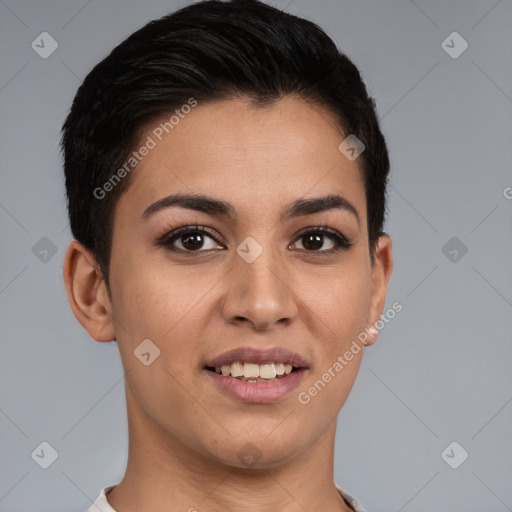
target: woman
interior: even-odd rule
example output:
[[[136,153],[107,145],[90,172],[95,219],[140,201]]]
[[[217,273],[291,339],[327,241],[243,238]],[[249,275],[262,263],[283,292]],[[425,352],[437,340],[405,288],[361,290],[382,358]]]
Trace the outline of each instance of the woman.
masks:
[[[211,1],[197,3],[146,25],[123,42],[90,72],[78,91],[63,128],[63,146],[70,222],[74,238],[65,255],[64,278],[70,304],[77,319],[96,342],[117,341],[124,369],[129,431],[129,457],[123,481],[102,490],[91,510],[129,512],[228,510],[268,511],[363,510],[360,504],[332,481],[336,418],[354,383],[365,346],[375,343],[392,267],[391,239],[382,231],[389,160],[371,100],[355,66],[318,26],[254,0]]]

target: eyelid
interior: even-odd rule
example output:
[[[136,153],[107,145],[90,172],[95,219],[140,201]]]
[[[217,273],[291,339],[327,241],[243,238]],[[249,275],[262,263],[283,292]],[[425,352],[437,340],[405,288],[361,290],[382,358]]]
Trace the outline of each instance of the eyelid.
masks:
[[[296,239],[306,234],[319,232],[323,234],[331,235],[336,237],[336,236],[348,242],[348,239],[342,234],[338,231],[334,229],[329,227],[326,223],[322,225],[312,226],[302,229],[296,237]]]
[[[207,235],[213,239],[216,243],[221,244],[221,243],[218,239],[218,235],[214,233],[212,229],[205,226],[202,226],[197,224],[192,225],[188,224],[177,228],[170,231],[166,231],[164,235],[158,238],[155,243],[159,246],[171,246],[171,241],[178,239],[180,235],[185,234],[189,232],[199,232]],[[186,251],[189,252],[201,252],[199,251]]]

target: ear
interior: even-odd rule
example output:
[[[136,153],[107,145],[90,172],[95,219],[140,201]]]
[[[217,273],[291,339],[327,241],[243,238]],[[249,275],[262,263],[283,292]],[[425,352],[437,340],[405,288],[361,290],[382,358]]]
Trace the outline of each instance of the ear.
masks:
[[[389,280],[391,275],[393,266],[392,247],[391,238],[386,234],[382,234],[376,243],[374,255],[372,293],[368,320],[370,325],[367,330],[368,336],[366,344],[371,345],[377,340],[378,334],[378,330],[375,326],[376,322],[380,320],[385,304]]]
[[[66,252],[63,270],[63,275],[69,303],[76,318],[94,340],[101,342],[115,341],[115,333],[111,316],[111,305],[106,286],[103,276],[95,259],[91,252],[75,239],[69,245]]]

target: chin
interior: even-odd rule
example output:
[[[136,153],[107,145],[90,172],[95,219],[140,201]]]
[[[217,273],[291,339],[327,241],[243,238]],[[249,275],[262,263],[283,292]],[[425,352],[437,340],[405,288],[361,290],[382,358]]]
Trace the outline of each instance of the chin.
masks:
[[[304,448],[304,440],[292,440],[289,435],[285,440],[277,436],[273,439],[269,438],[273,435],[268,433],[261,436],[256,436],[252,439],[248,436],[244,436],[244,439],[236,439],[232,438],[226,439],[226,443],[216,443],[214,448],[209,450],[210,456],[226,466],[250,470],[267,469],[279,466],[285,463],[296,455],[300,451],[298,447]]]

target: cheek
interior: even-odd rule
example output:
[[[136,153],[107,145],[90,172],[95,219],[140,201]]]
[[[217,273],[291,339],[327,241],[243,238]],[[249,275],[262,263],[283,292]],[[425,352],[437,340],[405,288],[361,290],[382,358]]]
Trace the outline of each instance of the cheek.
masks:
[[[196,340],[200,340],[204,325],[201,320],[205,315],[205,304],[200,300],[215,283],[212,277],[194,276],[180,268],[158,268],[153,264],[139,264],[137,272],[129,271],[130,265],[124,262],[113,276],[113,312],[119,349],[129,384],[129,390],[136,403],[145,410],[149,417],[157,418],[159,423],[172,430],[170,411],[179,411],[183,414],[190,409],[190,396],[185,390],[192,389],[193,375],[186,363],[193,361],[198,348]]]
[[[372,280],[370,272],[360,265],[348,265],[342,266],[330,275],[326,275],[303,284],[305,290],[307,286],[312,292],[302,294],[303,298],[309,296],[311,307],[319,319],[324,322],[328,349],[324,353],[332,354],[344,348],[346,344],[351,342],[353,338],[367,327],[368,318],[371,301]]]
[[[316,350],[316,363],[311,369],[311,374],[297,394],[298,411],[307,412],[303,417],[307,423],[312,418],[309,428],[317,429],[322,422],[319,417],[328,422],[336,415],[345,402],[355,381],[361,362],[363,351],[362,345],[357,340],[358,335],[363,332],[367,325],[371,296],[371,273],[361,265],[346,265],[337,270],[329,279],[317,280],[316,294],[310,303],[318,320],[317,324],[323,324],[322,332],[326,334],[319,339]]]
[[[341,348],[349,341],[366,327],[368,318],[371,296],[371,289],[366,278],[358,279],[351,278],[351,279],[342,280],[332,295],[330,306],[333,325],[332,327],[336,334],[336,345]]]
[[[115,317],[126,329],[134,339],[153,338],[162,341],[170,331],[184,319],[205,292],[205,288],[208,284],[208,277],[203,273],[193,272],[192,266],[180,266],[171,264],[163,258],[155,258],[153,253],[134,255],[130,258],[119,258],[119,263],[111,273],[113,298],[113,313]]]
[[[187,382],[193,378],[190,366],[195,363],[205,341],[209,323],[216,312],[210,297],[219,281],[219,277],[207,272],[198,272],[194,266],[162,264],[148,261],[139,265],[137,272],[128,272],[127,268],[119,269],[116,279],[115,294],[113,298],[113,315],[117,324],[118,344],[125,367],[136,370],[131,378],[140,386],[152,395],[156,393],[157,381],[162,385],[159,393],[168,394],[170,389],[179,385],[171,377],[169,373],[181,382]],[[156,375],[147,377],[150,373],[136,358],[137,347],[148,338],[157,348],[158,357],[154,363]]]

